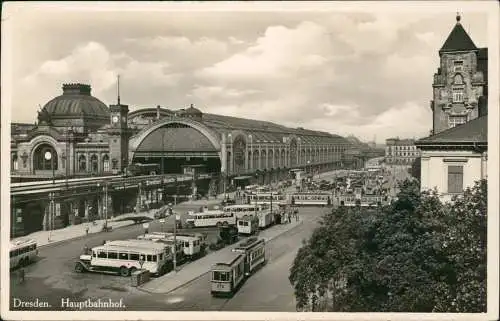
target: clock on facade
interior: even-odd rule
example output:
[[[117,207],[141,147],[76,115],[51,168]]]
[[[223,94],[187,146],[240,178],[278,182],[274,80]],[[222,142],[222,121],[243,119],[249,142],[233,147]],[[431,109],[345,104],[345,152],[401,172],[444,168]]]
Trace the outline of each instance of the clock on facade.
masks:
[[[117,123],[119,119],[119,117],[115,115],[115,116],[112,117],[112,121],[113,123]]]

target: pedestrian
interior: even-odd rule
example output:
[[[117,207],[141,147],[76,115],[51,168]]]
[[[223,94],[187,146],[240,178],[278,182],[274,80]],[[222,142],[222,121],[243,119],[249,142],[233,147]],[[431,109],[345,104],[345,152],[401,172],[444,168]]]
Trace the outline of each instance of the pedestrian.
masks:
[[[89,252],[89,248],[86,244],[84,247],[83,253],[86,254],[90,253]]]
[[[291,223],[291,216],[289,213],[288,218],[288,222]]]
[[[25,279],[25,273],[24,269],[21,268],[19,271],[19,282],[20,284],[24,283]]]
[[[87,236],[89,232],[89,227],[88,224],[85,228],[86,234]]]

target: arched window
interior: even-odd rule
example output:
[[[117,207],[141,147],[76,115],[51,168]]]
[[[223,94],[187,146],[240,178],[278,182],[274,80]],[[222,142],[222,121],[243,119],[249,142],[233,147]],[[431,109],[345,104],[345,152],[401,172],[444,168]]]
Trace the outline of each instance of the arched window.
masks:
[[[102,160],[103,164],[103,170],[104,172],[108,172],[110,170],[109,166],[110,167],[109,161],[109,157],[108,155],[104,155]]]
[[[93,154],[90,159],[91,166],[91,170],[93,173],[97,173],[98,171],[98,158],[96,154]]]
[[[12,169],[13,171],[17,171],[18,169],[18,161],[17,156],[18,155],[14,154],[12,156]]]
[[[50,145],[46,144],[42,144],[35,149],[34,156],[34,170],[58,170],[58,157],[57,153],[54,148]]]
[[[78,165],[79,171],[86,171],[86,159],[85,155],[80,155],[78,159]]]
[[[454,84],[458,85],[462,85],[463,83],[463,78],[460,74],[456,74],[454,77]]]

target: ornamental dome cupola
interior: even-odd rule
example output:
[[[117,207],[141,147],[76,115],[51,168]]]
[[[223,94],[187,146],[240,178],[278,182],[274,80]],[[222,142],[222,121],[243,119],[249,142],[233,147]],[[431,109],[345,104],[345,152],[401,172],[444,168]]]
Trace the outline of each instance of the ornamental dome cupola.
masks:
[[[109,122],[109,108],[101,101],[91,95],[91,86],[87,84],[76,83],[66,84],[62,85],[63,94],[48,101],[39,113],[39,121],[45,121],[49,120],[51,126],[58,127],[66,127],[70,126],[74,128],[79,128],[81,132],[93,131],[101,127]]]

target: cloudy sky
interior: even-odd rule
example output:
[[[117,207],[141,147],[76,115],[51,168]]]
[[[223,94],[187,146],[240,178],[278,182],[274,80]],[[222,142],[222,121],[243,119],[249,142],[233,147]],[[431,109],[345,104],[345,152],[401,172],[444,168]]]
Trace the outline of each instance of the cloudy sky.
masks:
[[[205,112],[274,121],[285,125],[326,131],[342,135],[354,134],[364,140],[372,140],[375,134],[379,143],[391,136],[410,137],[426,137],[432,125],[429,102],[432,98],[432,77],[439,63],[438,51],[455,24],[456,6],[449,7],[448,11],[424,10],[410,11],[405,9],[375,11],[365,6],[355,11],[349,10],[271,11],[247,11],[240,9],[217,11],[158,9],[141,10],[129,7],[127,11],[63,10],[60,5],[47,8],[19,7],[3,16],[11,22],[12,122],[35,122],[37,110],[52,98],[62,93],[62,83],[82,82],[91,84],[93,95],[107,104],[116,103],[116,75],[121,74],[121,100],[133,109],[158,106],[174,109],[183,108],[192,103]],[[462,17],[462,23],[478,47],[487,46],[487,15],[465,11]]]

